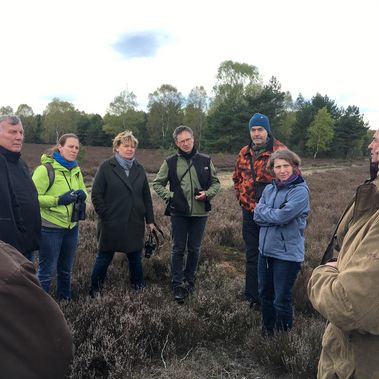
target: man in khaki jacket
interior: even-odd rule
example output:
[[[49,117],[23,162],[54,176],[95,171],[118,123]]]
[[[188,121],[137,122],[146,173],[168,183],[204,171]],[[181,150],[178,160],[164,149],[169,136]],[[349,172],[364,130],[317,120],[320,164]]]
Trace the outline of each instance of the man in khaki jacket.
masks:
[[[376,175],[358,187],[354,202],[347,208],[342,217],[336,232],[333,244],[333,256],[339,257],[316,268],[313,272],[308,285],[308,295],[315,309],[329,321],[324,334],[318,370],[318,378],[379,378],[379,287],[378,283],[379,273],[379,179]],[[379,163],[379,130],[377,130],[369,146],[372,163]]]
[[[41,288],[35,273],[32,263],[28,260],[12,246],[0,240],[0,373],[0,377],[6,379],[62,379],[67,376],[72,357],[72,338],[63,314],[53,299]]]

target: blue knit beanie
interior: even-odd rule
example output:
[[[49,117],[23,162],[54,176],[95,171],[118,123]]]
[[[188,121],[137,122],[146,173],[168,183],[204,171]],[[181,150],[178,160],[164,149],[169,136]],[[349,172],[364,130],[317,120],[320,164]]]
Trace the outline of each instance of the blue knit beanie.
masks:
[[[250,131],[253,126],[260,126],[264,128],[267,132],[268,133],[270,133],[270,125],[269,120],[267,116],[259,113],[255,113],[251,118],[248,125],[249,131]]]

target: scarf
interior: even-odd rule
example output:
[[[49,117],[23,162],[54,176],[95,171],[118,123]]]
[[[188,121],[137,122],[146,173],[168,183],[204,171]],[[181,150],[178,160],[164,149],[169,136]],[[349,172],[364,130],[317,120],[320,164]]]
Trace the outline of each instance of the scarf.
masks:
[[[21,153],[17,152],[13,152],[1,146],[0,147],[0,154],[1,154],[5,157],[7,161],[14,163],[17,163],[19,160],[21,156]]]
[[[69,161],[62,157],[62,156],[59,151],[55,151],[53,154],[53,158],[61,165],[67,169],[70,170],[72,169],[78,165],[76,160],[74,161]]]
[[[115,153],[115,158],[116,160],[125,171],[129,172],[135,160],[134,156],[131,160],[122,157],[119,153]]]
[[[291,184],[296,184],[300,183],[304,181],[300,174],[295,172],[285,181],[280,181],[276,179],[274,179],[276,185],[279,190]]]
[[[185,152],[179,148],[178,151],[178,155],[183,157],[187,160],[190,160],[197,152],[197,150],[194,146],[192,150],[192,151],[188,153]]]

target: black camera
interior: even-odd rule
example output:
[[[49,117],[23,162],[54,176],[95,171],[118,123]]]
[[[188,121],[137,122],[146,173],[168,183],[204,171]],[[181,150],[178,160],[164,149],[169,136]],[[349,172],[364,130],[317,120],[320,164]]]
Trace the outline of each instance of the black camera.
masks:
[[[202,189],[195,188],[194,193],[195,196],[199,196],[200,195],[200,191],[202,191]]]
[[[145,245],[144,248],[145,254],[144,255],[147,259],[151,257],[155,251],[157,247],[157,244],[153,237],[152,233],[149,233],[148,239],[145,241]]]
[[[73,222],[77,222],[81,220],[85,220],[86,216],[86,205],[85,200],[83,200],[77,199],[75,203],[73,205],[73,210],[71,220]]]

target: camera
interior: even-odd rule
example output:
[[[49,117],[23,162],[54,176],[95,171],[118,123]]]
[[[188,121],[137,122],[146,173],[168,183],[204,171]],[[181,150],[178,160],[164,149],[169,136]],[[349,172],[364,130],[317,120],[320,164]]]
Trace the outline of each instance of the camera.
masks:
[[[75,203],[73,205],[73,210],[71,220],[73,222],[77,222],[81,220],[85,220],[86,216],[86,205],[85,200],[83,200],[77,199]]]
[[[154,240],[152,233],[149,233],[148,239],[145,242],[145,244],[144,248],[145,254],[144,255],[147,259],[151,257],[155,251],[157,247],[157,243]]]

